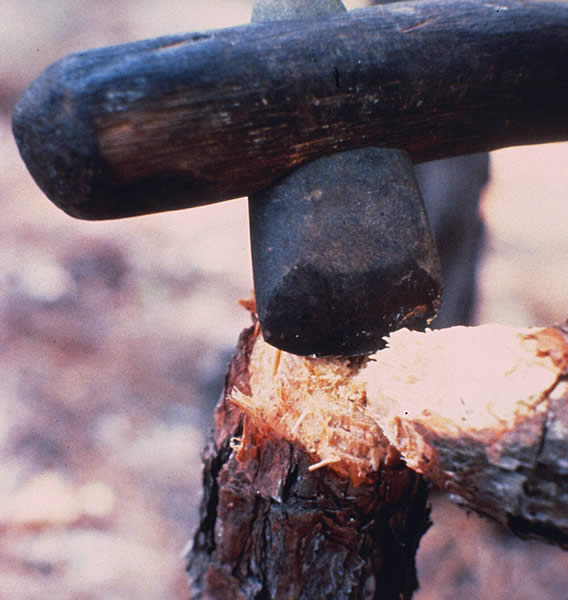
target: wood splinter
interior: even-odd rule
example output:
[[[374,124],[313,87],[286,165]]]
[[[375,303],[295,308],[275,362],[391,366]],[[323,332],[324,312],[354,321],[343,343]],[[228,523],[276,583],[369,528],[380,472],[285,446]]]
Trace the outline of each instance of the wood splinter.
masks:
[[[238,598],[255,598],[262,591],[272,598],[410,598],[417,584],[413,558],[420,539],[429,525],[425,478],[466,508],[491,517],[522,537],[535,537],[568,549],[568,335],[557,327],[520,329],[494,325],[458,327],[424,333],[401,330],[390,335],[387,348],[364,359],[298,357],[269,346],[252,328],[243,335],[226,382],[226,389],[216,414],[216,434],[206,453],[205,490],[201,522],[189,560],[188,570],[194,598],[220,598],[229,593]],[[232,450],[230,440],[238,436],[243,442],[237,452]]]

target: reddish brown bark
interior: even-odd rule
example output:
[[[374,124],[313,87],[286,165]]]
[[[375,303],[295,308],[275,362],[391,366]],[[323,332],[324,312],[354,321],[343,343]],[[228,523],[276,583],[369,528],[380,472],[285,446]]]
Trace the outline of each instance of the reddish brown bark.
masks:
[[[415,555],[419,540],[430,524],[426,485],[420,476],[406,467],[396,452],[390,453],[378,469],[356,487],[349,476],[339,474],[326,466],[312,471],[313,457],[301,446],[257,425],[229,400],[234,387],[249,395],[248,365],[255,332],[251,329],[244,333],[227,377],[225,390],[216,412],[216,431],[205,452],[204,496],[201,508],[201,521],[188,557],[188,569],[192,598],[225,599],[281,598],[386,599],[410,598],[417,585]]]
[[[191,589],[195,598],[343,598],[347,599],[410,598],[417,584],[413,557],[428,523],[425,484],[419,473],[461,505],[495,519],[522,537],[534,537],[564,547],[568,547],[568,472],[565,458],[568,452],[568,341],[562,328],[517,329],[494,325],[470,328],[453,328],[426,333],[400,331],[390,335],[387,348],[362,359],[299,357],[268,346],[254,327],[243,334],[217,410],[216,433],[206,452],[205,491],[200,524],[189,559]]]

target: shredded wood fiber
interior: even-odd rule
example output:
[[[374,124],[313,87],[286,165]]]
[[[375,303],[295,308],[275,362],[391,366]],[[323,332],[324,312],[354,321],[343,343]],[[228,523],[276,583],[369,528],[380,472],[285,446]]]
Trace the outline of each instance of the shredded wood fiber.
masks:
[[[358,483],[374,477],[381,464],[400,452],[408,465],[451,494],[454,500],[470,508],[497,518],[522,534],[533,535],[531,522],[537,530],[554,527],[557,544],[568,545],[568,387],[564,378],[568,364],[568,345],[563,331],[556,328],[518,329],[497,325],[458,327],[424,333],[401,330],[390,335],[387,347],[364,360],[300,357],[276,350],[257,336],[250,359],[250,396],[233,388],[230,398],[258,424],[306,449],[313,456],[314,468],[326,466]]]
[[[235,388],[231,391],[231,400],[260,424],[266,426],[281,437],[300,444],[314,457],[314,465],[328,465],[338,472],[349,476],[356,482],[365,478],[377,470],[387,455],[389,444],[373,417],[367,410],[364,382],[355,381],[361,362],[342,359],[301,357],[278,350],[267,344],[260,335],[254,344],[249,365],[251,396],[246,395]]]

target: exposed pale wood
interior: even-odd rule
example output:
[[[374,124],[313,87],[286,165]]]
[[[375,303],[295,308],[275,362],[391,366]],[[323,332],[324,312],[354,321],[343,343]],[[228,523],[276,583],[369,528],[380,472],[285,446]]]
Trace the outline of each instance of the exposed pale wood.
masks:
[[[566,378],[568,362],[568,338],[557,328],[518,330],[497,326],[483,326],[475,328],[453,328],[425,334],[404,332],[391,336],[390,348],[377,355],[377,362],[361,376],[367,381],[369,409],[390,441],[403,455],[410,466],[423,474],[460,505],[495,519],[522,537],[536,537],[568,549],[568,383]]]
[[[445,491],[461,505],[498,520],[520,536],[536,537],[568,548],[568,384],[567,380],[568,346],[564,332],[557,328],[516,329],[495,325],[468,328],[458,327],[426,333],[402,331],[390,335],[388,347],[359,364],[343,359],[300,357],[275,350],[258,337],[252,347],[249,361],[250,391],[232,390],[230,398],[257,423],[306,450],[314,464],[325,462],[327,468],[357,483],[371,480],[394,449],[402,454],[407,464]]]
[[[394,147],[408,150],[416,162],[515,145],[568,139],[568,4],[534,1],[425,0],[374,7],[323,19],[258,24],[216,31],[179,35],[72,55],[53,65],[28,89],[14,111],[14,130],[22,156],[42,190],[69,214],[84,218],[111,218],[186,207],[247,195],[263,189],[298,165],[336,151],[368,146]]]
[[[367,471],[364,480],[359,477],[356,486],[348,473],[330,468],[332,460],[317,463],[312,455],[298,443],[281,436],[258,420],[254,420],[235,405],[231,397],[251,397],[250,372],[260,367],[251,353],[258,340],[253,328],[243,334],[226,382],[225,391],[217,409],[215,434],[205,452],[204,489],[200,524],[187,559],[191,598],[213,600],[251,600],[260,598],[306,600],[325,598],[336,600],[409,600],[417,584],[414,558],[418,543],[429,524],[426,485],[422,477],[404,465],[395,451],[377,450],[374,474]],[[262,367],[268,376],[281,372],[277,352]],[[358,364],[337,364],[339,377],[345,377],[357,371]],[[380,439],[380,433],[370,420],[357,423],[359,433],[373,430]],[[325,379],[316,377],[314,384],[320,386]],[[298,421],[296,427],[299,432],[305,427]],[[360,472],[356,466],[351,474]]]

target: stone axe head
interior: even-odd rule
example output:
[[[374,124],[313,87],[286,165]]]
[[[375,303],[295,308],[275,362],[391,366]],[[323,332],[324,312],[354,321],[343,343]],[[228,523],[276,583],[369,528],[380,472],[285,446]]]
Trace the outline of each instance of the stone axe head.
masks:
[[[406,154],[397,150],[368,148],[335,154],[308,163],[266,190],[251,196],[249,202],[252,255],[257,309],[264,337],[272,345],[297,354],[360,354],[376,350],[388,333],[401,327],[424,328],[437,312],[441,290],[441,280],[439,260],[411,163]]]
[[[14,112],[13,126],[20,152],[40,187],[70,214],[86,218],[112,218],[178,208],[235,197],[226,189],[235,175],[250,192],[252,256],[259,317],[266,340],[280,348],[300,354],[360,354],[379,348],[383,336],[400,326],[424,327],[437,311],[441,287],[439,263],[410,162],[404,151],[369,148],[338,153],[337,143],[325,142],[329,154],[316,150],[320,158],[308,163],[305,158],[278,159],[284,178],[267,177],[267,185],[247,180],[247,171],[210,158],[210,138],[200,139],[201,132],[212,131],[232,145],[237,131],[249,126],[224,109],[216,109],[217,93],[234,94],[242,88],[243,77],[251,68],[248,61],[269,81],[283,82],[273,76],[279,64],[251,54],[240,29],[216,34],[206,33],[159,39],[73,55],[49,68],[25,93]],[[321,27],[322,17],[345,9],[339,0],[277,0],[255,4],[253,19],[307,18],[311,28]],[[309,93],[324,94],[331,106],[357,97],[353,89],[344,89],[340,69],[327,69],[342,57],[324,56],[313,72],[320,78]],[[254,84],[248,96],[254,99],[251,115],[268,109],[270,120],[279,114],[271,106],[278,96],[256,95]],[[241,60],[223,75],[228,81],[219,89],[213,68],[223,56]],[[181,155],[191,139],[202,144],[191,163]],[[255,132],[248,149],[255,153],[263,134]],[[190,185],[199,202],[180,200]],[[142,173],[138,158],[149,153],[151,158]],[[265,44],[263,30],[254,31],[256,45]],[[281,25],[283,34],[295,36],[295,26]],[[330,119],[324,131],[331,131],[333,120],[328,109],[320,116]],[[340,19],[323,30],[345,27]],[[292,96],[286,96],[287,110],[294,109]],[[234,113],[238,117],[240,101],[234,102]],[[292,172],[290,166],[305,163]],[[214,183],[219,172],[221,184]]]

